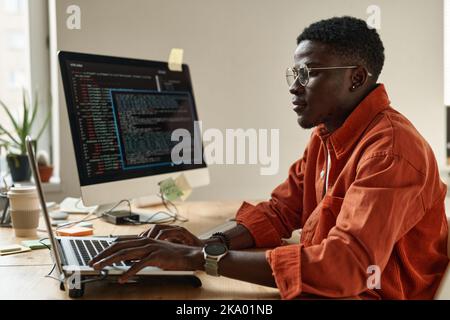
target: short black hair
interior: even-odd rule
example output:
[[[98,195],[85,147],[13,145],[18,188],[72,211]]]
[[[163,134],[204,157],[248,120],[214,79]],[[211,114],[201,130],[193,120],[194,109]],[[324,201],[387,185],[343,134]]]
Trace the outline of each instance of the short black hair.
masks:
[[[373,74],[376,81],[383,67],[384,61],[384,46],[376,30],[369,28],[364,20],[348,16],[342,17],[335,17],[316,22],[307,27],[303,31],[297,38],[297,45],[303,40],[317,41],[329,45],[332,52],[344,58],[347,63],[351,63],[360,64],[364,66]]]

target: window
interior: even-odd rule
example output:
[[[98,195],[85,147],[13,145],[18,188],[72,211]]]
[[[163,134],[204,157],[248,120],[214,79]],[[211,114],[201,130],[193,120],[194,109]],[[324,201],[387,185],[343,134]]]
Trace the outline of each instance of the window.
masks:
[[[0,0],[0,39],[4,40],[0,42],[0,100],[6,104],[13,115],[21,118],[23,106],[23,89],[30,93],[38,92],[40,108],[36,118],[35,131],[39,129],[45,120],[49,106],[50,96],[50,91],[49,87],[50,79],[49,52],[47,43],[48,35],[48,0]],[[42,149],[52,154],[50,136],[50,126],[47,126],[47,131],[43,134],[38,142],[38,149]],[[7,130],[13,130],[7,116],[2,108],[0,108],[0,124]],[[7,171],[5,160],[5,150],[0,149],[0,177],[4,175]]]
[[[26,0],[3,0],[3,12],[7,14],[20,14],[25,11],[27,7]]]
[[[14,115],[20,115],[21,111],[22,93],[23,88],[29,90],[30,86],[29,47],[27,39],[29,26],[28,21],[28,17],[27,2],[18,0],[0,0],[0,39],[6,39],[0,43],[0,84],[0,100],[6,104]],[[13,129],[3,109],[0,109],[0,124],[7,130]],[[0,162],[0,174],[7,170],[4,158],[4,149],[2,152]]]
[[[12,70],[9,75],[8,88],[11,89],[20,89],[24,87],[26,82],[26,78],[25,73],[23,70],[15,69],[16,70]]]
[[[25,32],[23,31],[19,31],[13,30],[15,31],[9,31],[7,34],[7,45],[6,49],[9,51],[18,50],[22,52],[26,50],[27,48],[25,37]]]

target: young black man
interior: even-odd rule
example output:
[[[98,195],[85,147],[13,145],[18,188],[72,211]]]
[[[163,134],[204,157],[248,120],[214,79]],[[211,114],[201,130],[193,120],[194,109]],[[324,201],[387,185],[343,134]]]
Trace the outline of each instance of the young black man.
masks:
[[[120,260],[138,260],[121,278],[123,282],[148,264],[170,270],[203,270],[212,275],[220,275],[267,286],[278,287],[282,298],[291,299],[307,294],[333,298],[356,297],[364,299],[432,299],[448,264],[447,249],[448,229],[444,206],[446,187],[440,178],[435,156],[427,142],[404,116],[391,107],[384,85],[376,83],[384,63],[384,47],[376,30],[368,28],[364,21],[349,16],[319,21],[309,26],[299,35],[294,56],[294,66],[285,72],[292,96],[293,110],[301,127],[314,129],[302,158],[291,166],[288,178],[274,190],[269,200],[253,206],[245,202],[236,214],[237,227],[203,242],[183,228],[158,226],[144,233],[141,239],[118,243],[99,255],[91,263],[97,270]],[[295,229],[302,229],[300,243],[282,246],[282,238],[289,238]],[[379,270],[381,282],[369,287],[367,280],[372,270]],[[272,248],[264,252],[246,252],[240,250],[253,247]]]

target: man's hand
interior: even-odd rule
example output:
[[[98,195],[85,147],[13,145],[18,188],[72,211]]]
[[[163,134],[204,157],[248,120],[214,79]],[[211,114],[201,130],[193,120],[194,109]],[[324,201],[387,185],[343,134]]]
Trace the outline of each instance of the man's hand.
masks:
[[[191,270],[194,271],[203,269],[204,260],[201,248],[172,243],[165,241],[161,241],[148,238],[142,238],[137,240],[122,241],[114,244],[103,251],[89,262],[89,266],[93,267],[96,270],[100,270],[108,266],[121,261],[137,261],[119,279],[119,283],[124,283],[142,269],[148,266],[158,267],[164,270],[181,271]]]
[[[147,230],[140,234],[141,237],[145,237],[150,238],[157,240],[165,240],[170,242],[182,244],[190,246],[203,247],[205,243],[186,229],[182,227],[176,226],[160,225],[156,225],[151,228]]]

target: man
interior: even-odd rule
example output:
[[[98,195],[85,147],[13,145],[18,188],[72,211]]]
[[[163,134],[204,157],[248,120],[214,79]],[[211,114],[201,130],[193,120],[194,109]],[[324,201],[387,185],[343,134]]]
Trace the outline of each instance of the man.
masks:
[[[304,128],[315,128],[302,158],[291,166],[287,180],[274,190],[270,200],[254,206],[244,202],[236,216],[238,226],[203,242],[183,228],[159,227],[147,231],[141,239],[117,243],[94,259],[91,263],[97,270],[120,260],[138,260],[120,280],[125,281],[145,266],[157,266],[167,270],[206,270],[208,274],[224,276],[267,286],[278,287],[282,298],[291,299],[306,294],[337,298],[348,297],[398,299],[432,299],[448,264],[447,251],[447,238],[448,228],[444,210],[446,187],[440,180],[436,161],[430,146],[407,119],[391,107],[384,86],[376,82],[384,64],[384,48],[377,32],[367,27],[364,21],[349,16],[319,21],[311,25],[299,35],[294,56],[294,67],[288,69],[286,75],[299,125]],[[290,237],[293,230],[302,228],[300,244],[282,246],[282,239]],[[274,248],[265,252],[246,252],[238,250],[253,247]],[[379,283],[367,279],[376,271],[381,272]]]

